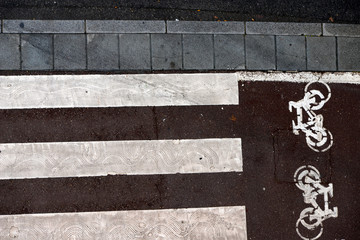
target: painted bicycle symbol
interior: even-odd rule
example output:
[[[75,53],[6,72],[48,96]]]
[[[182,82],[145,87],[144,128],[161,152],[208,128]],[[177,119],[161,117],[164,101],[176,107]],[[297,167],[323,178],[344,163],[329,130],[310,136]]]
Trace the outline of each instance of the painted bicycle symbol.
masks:
[[[315,111],[321,109],[324,105],[331,97],[331,91],[329,86],[323,82],[320,81],[316,82],[311,82],[306,85],[304,92],[304,98],[296,102],[292,101],[289,102],[289,110],[291,113],[294,107],[297,113],[297,121],[292,120],[293,133],[298,136],[301,130],[304,134],[305,133],[307,145],[313,150],[317,152],[324,152],[328,150],[333,144],[333,137],[330,131],[323,127],[323,115],[319,114],[315,114],[314,110]],[[321,91],[313,87],[317,86],[318,88],[320,83],[326,87]],[[304,111],[306,113],[307,119],[304,118]]]
[[[304,209],[300,214],[299,218],[296,223],[296,229],[297,233],[302,239],[307,240],[313,240],[317,239],[322,235],[323,231],[323,221],[324,221],[330,218],[336,218],[338,215],[338,210],[336,206],[332,209],[329,208],[329,197],[333,197],[333,186],[330,182],[327,187],[321,184],[320,173],[314,166],[308,165],[298,168],[294,175],[294,179],[298,188],[303,191],[304,202],[307,204],[311,204],[312,206]],[[324,209],[319,205],[316,200],[319,195],[323,195]]]

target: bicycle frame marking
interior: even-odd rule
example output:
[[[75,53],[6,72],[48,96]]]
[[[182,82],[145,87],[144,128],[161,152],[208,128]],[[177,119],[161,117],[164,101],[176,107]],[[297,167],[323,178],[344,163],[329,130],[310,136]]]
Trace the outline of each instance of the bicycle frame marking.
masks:
[[[303,99],[296,102],[291,100],[289,103],[289,110],[291,113],[293,109],[296,109],[297,116],[296,123],[293,119],[292,124],[293,132],[295,135],[299,135],[301,130],[305,135],[307,144],[313,151],[318,152],[324,152],[328,150],[333,144],[333,137],[330,131],[323,127],[323,116],[320,114],[316,114],[314,111],[321,109],[324,105],[331,97],[331,92],[330,88],[326,83],[318,81],[319,82],[311,82],[307,84],[304,90],[305,93]],[[319,83],[323,84],[326,88],[327,92],[326,96],[320,91],[316,89],[309,90],[309,86],[315,83]],[[307,116],[307,120],[308,121],[304,122],[304,115]],[[316,98],[320,98],[319,103]]]
[[[329,198],[333,196],[333,186],[330,182],[327,187],[321,184],[320,173],[315,167],[309,165],[298,168],[294,175],[294,179],[298,188],[303,191],[304,202],[307,204],[311,204],[311,207],[305,208],[300,214],[299,218],[296,223],[296,231],[300,238],[306,240],[316,240],[322,235],[323,231],[323,221],[324,221],[330,218],[336,218],[338,215],[338,207],[329,208]],[[299,228],[300,224],[307,229],[310,233],[318,229],[319,233],[313,237],[306,237],[301,233]],[[319,205],[316,200],[319,195],[323,195],[324,209]]]

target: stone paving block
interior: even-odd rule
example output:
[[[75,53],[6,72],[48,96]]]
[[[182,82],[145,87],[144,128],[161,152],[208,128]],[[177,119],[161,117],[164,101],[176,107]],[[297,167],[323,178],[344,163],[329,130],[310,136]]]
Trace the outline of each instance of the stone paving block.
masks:
[[[3,29],[4,33],[85,33],[85,27],[84,20],[3,20]]]
[[[183,52],[184,56],[183,57],[184,69],[194,69],[198,70],[203,69],[214,69],[214,58],[213,39],[213,35],[195,35],[183,34]]]
[[[275,35],[321,35],[322,32],[321,27],[321,23],[310,23],[278,22],[246,22],[246,34],[252,34]]]
[[[336,41],[335,37],[306,37],[307,51],[307,69],[317,71],[336,71]]]
[[[305,36],[276,36],[276,51],[277,65],[277,69],[286,71],[290,70],[306,70],[306,61],[305,40]]]
[[[339,37],[337,38],[338,44],[337,43],[338,49],[338,70],[341,71],[360,71],[360,38],[355,38]]]
[[[214,38],[215,63],[215,69],[245,69],[245,63],[244,40],[244,35],[215,35]]]
[[[358,24],[341,24],[327,23],[323,23],[323,35],[326,36],[345,36],[360,37],[360,25]]]
[[[180,34],[152,34],[151,37],[152,61],[152,69],[157,70],[170,70],[181,69],[183,68],[182,63],[182,38]]]
[[[88,69],[95,70],[114,70],[119,69],[119,51],[118,34],[87,34],[87,51]]]
[[[127,20],[86,20],[86,32],[89,33],[165,33],[166,29],[165,25],[165,21],[161,21],[159,20],[155,21]]]
[[[65,70],[77,70],[86,69],[86,38],[85,34],[56,34],[54,37],[54,69]]]
[[[22,34],[21,37],[21,52],[22,70],[49,70],[53,69],[53,36],[49,34]]]
[[[20,36],[17,34],[0,34],[0,70],[19,70],[20,68]]]
[[[273,70],[276,68],[275,55],[275,41],[274,36],[254,35],[245,35],[246,68],[250,70]]]
[[[150,53],[150,34],[119,34],[120,62],[120,69],[128,70],[137,69],[150,69],[151,67],[150,58],[151,60]]]
[[[221,34],[244,34],[244,22],[231,21],[227,22],[207,21],[167,21],[167,33],[184,33],[207,34],[212,34],[216,33]]]

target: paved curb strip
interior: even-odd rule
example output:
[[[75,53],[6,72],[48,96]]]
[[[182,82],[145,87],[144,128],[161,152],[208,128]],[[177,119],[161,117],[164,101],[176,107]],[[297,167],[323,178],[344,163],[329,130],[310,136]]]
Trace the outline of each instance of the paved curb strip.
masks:
[[[245,32],[244,26],[244,22],[219,22],[203,21],[205,22],[197,21],[167,21],[167,33],[185,33],[192,34],[190,33],[199,34],[244,34]]]
[[[3,20],[3,33],[85,33],[85,20]]]
[[[95,142],[65,142],[0,144],[1,153],[0,172],[0,179],[37,178],[60,177],[101,176],[120,174],[131,175],[158,174],[197,173],[206,173],[242,171],[242,156],[241,139],[235,138],[233,139],[209,139],[187,140],[160,140],[138,141],[117,141]]]
[[[72,107],[109,107],[132,106],[169,106],[176,105],[180,106],[197,105],[227,105],[238,104],[239,99],[238,96],[237,79],[235,73],[222,74],[169,74],[117,75],[61,75],[31,76],[0,76],[0,109],[27,108],[49,108]],[[8,100],[13,98],[13,102]]]
[[[324,23],[323,26],[323,35],[326,36],[347,36],[360,37],[360,25],[350,24],[336,24]]]
[[[166,28],[164,21],[146,21],[124,20],[119,21],[115,20],[86,20],[86,32],[89,33],[166,33]]]
[[[274,35],[314,35],[318,36],[322,34],[321,23],[295,23],[273,22],[246,22],[246,34],[251,34]]]
[[[220,34],[250,34],[273,35],[306,35],[319,36],[323,34],[325,36],[360,36],[360,26],[356,24],[317,23],[272,22],[251,22],[231,21],[227,22],[219,21],[184,21],[138,20],[2,20],[2,33],[96,33],[175,33]]]
[[[15,238],[24,239],[31,237],[35,239],[111,239],[128,238],[155,239],[159,238],[174,239],[218,239],[221,235],[221,239],[234,239],[247,240],[246,221],[245,206],[234,206],[232,207],[198,208],[178,209],[156,210],[139,210],[129,211],[107,212],[75,213],[43,214],[14,215],[8,216],[0,216],[0,239],[11,239]],[[217,231],[209,231],[209,229],[214,229]]]

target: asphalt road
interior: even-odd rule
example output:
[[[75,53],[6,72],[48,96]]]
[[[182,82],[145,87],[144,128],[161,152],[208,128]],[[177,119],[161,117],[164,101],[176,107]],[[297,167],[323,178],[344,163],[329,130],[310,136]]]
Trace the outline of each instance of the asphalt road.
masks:
[[[311,164],[319,170],[324,185],[333,184],[334,196],[329,199],[330,208],[338,207],[340,216],[323,221],[323,239],[357,239],[360,234],[359,224],[360,200],[359,125],[360,111],[351,104],[359,101],[360,86],[348,84],[329,84],[333,95],[320,111],[324,118],[324,126],[331,131],[334,137],[334,144],[330,150],[323,153],[315,153],[306,144],[304,134],[294,135],[291,129],[291,121],[296,118],[296,113],[290,113],[288,109],[288,101],[298,101],[303,97],[305,84],[273,82],[239,82],[240,101],[238,106],[218,106],[95,108],[0,110],[1,143],[33,142],[111,140],[156,139],[241,138],[243,147],[244,171],[240,173],[149,175],[11,180],[0,181],[0,214],[98,211],[195,207],[206,207],[246,205],[248,239],[299,239],[295,230],[295,225],[301,211],[310,205],[304,203],[302,192],[295,185],[293,177],[295,170],[304,165]],[[317,199],[322,208],[321,196]]]
[[[31,1],[23,0],[2,0],[0,3],[0,19],[126,19],[173,20],[177,19],[182,20],[208,20],[267,21],[319,22],[356,23],[360,23],[360,3],[356,0],[319,0],[315,1],[303,0],[259,0],[255,1],[243,0],[183,0],[179,1],[163,0],[122,0],[118,1],[108,0],[84,0],[80,1],[76,0],[35,0]]]

